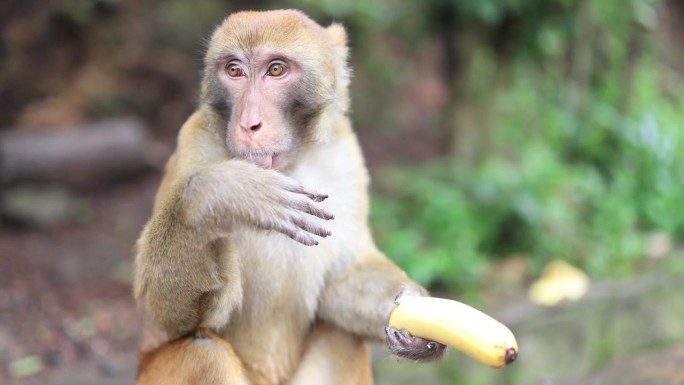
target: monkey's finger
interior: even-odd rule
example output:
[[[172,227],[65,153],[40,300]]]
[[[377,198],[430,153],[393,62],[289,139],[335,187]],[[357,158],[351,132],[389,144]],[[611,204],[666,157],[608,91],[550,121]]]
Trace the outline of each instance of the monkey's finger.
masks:
[[[304,187],[299,188],[291,190],[293,192],[305,195],[306,196],[315,202],[321,202],[328,198],[328,194],[327,193],[311,190]]]
[[[317,235],[321,237],[327,237],[333,234],[327,229],[323,227],[317,225],[311,221],[305,218],[301,217],[296,217],[293,221],[299,228],[309,233]]]
[[[307,188],[298,182],[292,179],[288,178],[287,182],[284,184],[283,188],[288,191],[304,195],[316,202],[321,202],[328,198],[328,194],[323,192]]]
[[[303,209],[302,211],[306,212],[306,213],[320,218],[326,220],[331,220],[335,218],[333,214],[320,207],[311,204],[307,204]]]
[[[307,246],[315,246],[319,244],[320,243],[316,240],[310,235],[302,231],[297,231],[291,238],[298,242]]]
[[[321,202],[328,198],[328,194],[323,192],[302,192],[314,201],[317,202]]]
[[[315,203],[308,199],[303,198],[298,198],[294,197],[291,202],[292,207],[295,209],[317,217],[326,220],[330,220],[334,219],[334,215]]]
[[[311,235],[307,233],[297,226],[292,223],[276,223],[272,229],[285,235],[302,244],[309,246],[313,246],[318,245],[318,241],[315,240]]]

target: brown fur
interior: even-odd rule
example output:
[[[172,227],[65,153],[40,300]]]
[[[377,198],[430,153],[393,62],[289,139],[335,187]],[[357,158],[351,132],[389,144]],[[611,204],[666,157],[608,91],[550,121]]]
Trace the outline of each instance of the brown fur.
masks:
[[[183,338],[167,343],[153,351],[142,354],[139,368],[138,385],[147,385],[228,384],[235,385],[245,385],[249,383],[243,372],[241,362],[229,344],[210,331],[202,331],[193,336]]]
[[[215,31],[206,56],[200,106],[180,130],[177,150],[171,158],[155,201],[153,214],[138,240],[133,293],[156,330],[145,329],[146,339],[138,383],[142,385],[203,384],[371,384],[370,360],[364,340],[382,340],[394,298],[403,286],[418,287],[375,247],[368,225],[368,176],[357,140],[347,117],[349,75],[345,30],[336,24],[324,29],[298,11],[243,12],[231,16]],[[255,144],[259,151],[281,151],[286,160],[270,169],[244,158],[241,151]],[[264,67],[273,58],[285,60],[293,73],[284,79],[260,78]],[[251,77],[232,79],[222,74],[227,60],[239,60]],[[300,111],[315,111],[293,119],[284,108],[271,108],[292,99],[298,100]],[[248,130],[240,122],[247,110],[253,122],[260,120],[260,130]],[[263,96],[256,102],[249,98],[254,91]]]

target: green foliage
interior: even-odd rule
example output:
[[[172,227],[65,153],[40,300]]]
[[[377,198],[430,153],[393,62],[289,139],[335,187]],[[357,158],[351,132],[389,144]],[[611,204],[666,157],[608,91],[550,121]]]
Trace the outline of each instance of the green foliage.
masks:
[[[392,25],[397,23],[405,7],[401,6],[402,0],[367,1],[361,0],[350,0],[346,1],[328,0],[290,0],[292,7],[300,9],[315,19],[324,23],[327,17],[331,21],[344,22],[345,26],[353,32],[364,36],[380,29],[388,28]],[[283,8],[282,3],[273,3],[273,8]]]
[[[87,1],[81,0],[64,0],[56,9],[55,14],[61,17],[63,17],[74,25],[83,28],[97,22],[97,13],[98,9],[116,6],[119,2],[119,0],[91,0]]]
[[[213,0],[198,2],[192,4],[181,0],[169,0],[156,5],[149,16],[154,26],[154,39],[156,44],[161,45],[182,48],[190,52],[203,52],[203,46],[197,42],[209,40],[213,27],[218,25],[225,18],[226,6],[218,0]]]
[[[642,266],[649,236],[655,232],[664,232],[676,239],[684,235],[684,219],[681,208],[684,191],[684,143],[681,125],[684,118],[684,82],[673,78],[663,87],[667,69],[659,63],[657,53],[648,51],[632,64],[633,70],[627,70],[629,52],[621,45],[616,44],[604,53],[604,60],[623,65],[595,69],[590,84],[577,84],[573,78],[565,78],[561,68],[551,61],[533,65],[523,59],[513,61],[508,69],[511,82],[492,95],[491,72],[496,70],[493,56],[483,51],[477,59],[479,70],[471,94],[484,105],[488,115],[488,148],[483,160],[469,167],[447,158],[418,167],[389,169],[380,176],[378,183],[383,194],[374,201],[373,221],[380,245],[419,281],[429,285],[444,285],[453,289],[472,288],[481,282],[489,262],[511,254],[530,255],[534,267],[538,269],[551,258],[561,258],[583,267],[594,277],[631,275]],[[606,25],[606,33],[598,44],[611,42]]]

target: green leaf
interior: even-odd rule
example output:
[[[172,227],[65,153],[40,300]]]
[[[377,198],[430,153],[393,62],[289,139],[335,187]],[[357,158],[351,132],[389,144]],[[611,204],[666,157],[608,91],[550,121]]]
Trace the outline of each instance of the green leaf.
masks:
[[[9,365],[9,369],[11,377],[16,378],[20,378],[30,376],[36,374],[40,372],[44,369],[44,364],[40,357],[36,355],[29,355],[11,362]]]

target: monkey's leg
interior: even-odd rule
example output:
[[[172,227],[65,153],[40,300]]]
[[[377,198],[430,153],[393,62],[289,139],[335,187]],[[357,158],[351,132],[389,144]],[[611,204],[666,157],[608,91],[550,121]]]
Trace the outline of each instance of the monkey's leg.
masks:
[[[326,323],[317,323],[306,341],[306,349],[296,373],[288,383],[288,385],[326,384],[333,385],[373,385],[370,354],[367,346],[362,339]]]
[[[142,354],[137,381],[137,385],[249,385],[243,370],[242,364],[229,343],[210,331],[200,330],[195,335],[181,338],[167,343],[152,351]]]
[[[429,361],[441,358],[445,350],[445,345],[413,336],[407,332],[387,329],[390,314],[395,306],[395,299],[399,293],[418,295],[427,295],[427,291],[408,278],[406,274],[380,252],[375,251],[368,253],[346,272],[328,282],[320,298],[318,314],[320,318],[356,335],[378,340],[385,339],[391,352],[399,356],[419,361]]]

